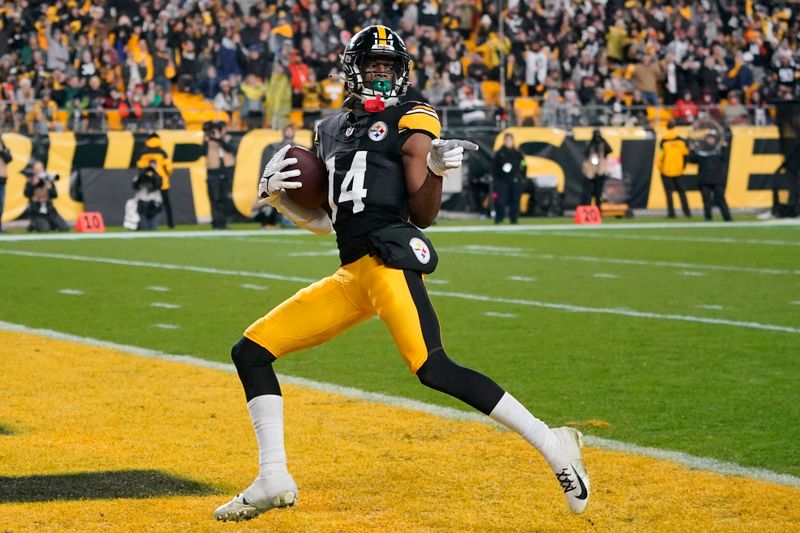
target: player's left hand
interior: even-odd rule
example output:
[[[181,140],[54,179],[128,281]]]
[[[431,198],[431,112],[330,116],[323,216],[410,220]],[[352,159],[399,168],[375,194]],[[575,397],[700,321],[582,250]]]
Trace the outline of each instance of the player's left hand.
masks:
[[[478,150],[478,145],[469,141],[456,139],[450,140],[436,139],[432,141],[431,149],[427,157],[427,164],[430,171],[439,176],[444,176],[448,171],[458,168],[462,165],[464,150]]]

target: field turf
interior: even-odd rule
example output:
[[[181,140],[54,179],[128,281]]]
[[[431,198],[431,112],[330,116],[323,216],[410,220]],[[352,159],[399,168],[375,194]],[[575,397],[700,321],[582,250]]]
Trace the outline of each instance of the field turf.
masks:
[[[427,282],[442,325],[446,350],[453,359],[489,374],[550,424],[574,423],[590,435],[683,452],[800,476],[800,386],[800,225],[789,225],[633,228],[622,224],[610,228],[573,230],[534,225],[522,232],[460,231],[430,234],[441,256],[440,266]],[[248,324],[310,281],[332,273],[338,265],[333,238],[320,238],[292,231],[182,235],[173,238],[0,241],[0,320],[219,361],[229,361],[229,348]],[[461,405],[421,386],[407,371],[381,322],[370,320],[323,346],[288,356],[277,364],[278,372],[462,409]]]

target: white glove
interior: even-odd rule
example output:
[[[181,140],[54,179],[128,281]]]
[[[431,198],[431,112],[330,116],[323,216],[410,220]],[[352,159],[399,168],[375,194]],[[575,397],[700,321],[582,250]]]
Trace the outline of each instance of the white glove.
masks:
[[[273,156],[266,165],[259,183],[258,190],[259,198],[265,198],[272,195],[277,191],[288,189],[294,189],[302,187],[302,183],[295,181],[286,181],[300,175],[300,169],[282,171],[287,166],[298,163],[296,158],[288,158],[284,159],[287,152],[291,146],[287,144],[276,153]]]
[[[430,151],[427,157],[427,165],[429,170],[433,173],[439,176],[443,176],[450,170],[458,168],[462,165],[464,150],[478,150],[479,146],[467,140],[452,140],[434,139],[432,143]]]
[[[291,220],[300,227],[318,235],[326,235],[332,232],[332,222],[326,211],[320,207],[313,209],[304,208],[291,201],[285,191],[278,190],[276,194],[272,194],[267,198],[259,202],[259,206],[265,203],[271,206]]]

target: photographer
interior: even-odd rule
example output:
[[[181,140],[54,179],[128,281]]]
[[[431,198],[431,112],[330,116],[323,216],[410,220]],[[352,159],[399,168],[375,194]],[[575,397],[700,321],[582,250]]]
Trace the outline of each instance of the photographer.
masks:
[[[166,214],[167,224],[170,229],[175,227],[169,194],[170,182],[170,178],[172,170],[172,164],[167,153],[163,150],[160,137],[154,132],[149,134],[145,142],[145,147],[139,156],[136,163],[137,168],[142,169],[152,168],[157,172],[161,179],[161,196]]]
[[[161,192],[162,178],[156,169],[154,163],[141,171],[133,180],[134,197],[126,201],[123,227],[132,230],[157,230],[156,218],[161,211],[163,202]]]
[[[0,232],[2,232],[2,219],[6,184],[8,175],[8,170],[7,165],[11,162],[12,158],[11,152],[5,145],[0,136]]]
[[[235,154],[231,136],[227,132],[226,124],[221,121],[217,122],[209,121],[204,124],[204,152],[206,156],[207,170],[207,183],[209,199],[211,207],[212,229],[223,229],[227,228],[228,209],[235,159]]]
[[[599,129],[595,129],[592,137],[585,151],[582,169],[584,174],[584,178],[581,205],[590,205],[593,198],[598,208],[601,207],[603,186],[607,177],[607,158],[611,152],[611,148],[609,144],[603,137]]]
[[[53,230],[68,231],[69,227],[57,211],[52,202],[58,195],[55,182],[59,180],[59,175],[46,172],[43,163],[36,160],[28,172],[23,172],[29,177],[24,190],[24,196],[30,200],[27,212],[30,218],[28,231],[45,232]]]
[[[526,164],[524,156],[515,146],[514,136],[508,132],[504,137],[503,146],[494,154],[493,163],[494,192],[496,197],[495,210],[495,224],[499,224],[503,221],[507,207],[511,224],[518,224],[520,200],[526,178],[525,174]]]
[[[712,206],[717,205],[725,221],[732,221],[732,217],[724,196],[727,176],[727,167],[725,150],[726,144],[724,140],[719,140],[715,134],[709,134],[699,143],[693,143],[688,161],[698,165],[699,188],[702,196],[705,221],[712,221]]]

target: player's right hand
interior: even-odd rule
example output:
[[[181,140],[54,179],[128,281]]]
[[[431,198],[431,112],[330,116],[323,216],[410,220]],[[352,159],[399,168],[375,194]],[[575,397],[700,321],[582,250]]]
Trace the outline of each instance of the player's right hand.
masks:
[[[260,198],[265,198],[272,195],[277,191],[288,189],[294,189],[299,188],[303,185],[297,181],[286,181],[292,178],[298,177],[301,173],[299,169],[284,171],[283,168],[297,163],[297,158],[285,158],[287,152],[292,145],[287,144],[274,155],[265,166],[262,176],[259,182],[258,193]]]

